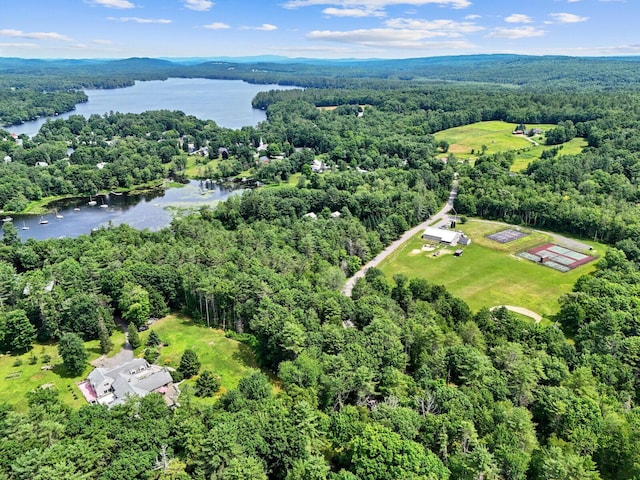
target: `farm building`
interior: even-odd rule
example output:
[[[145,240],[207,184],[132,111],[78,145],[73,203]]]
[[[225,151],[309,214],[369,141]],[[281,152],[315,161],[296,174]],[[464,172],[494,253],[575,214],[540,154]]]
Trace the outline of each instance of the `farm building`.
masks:
[[[422,235],[423,239],[444,244],[453,245],[457,244],[459,240],[461,235],[458,231],[442,229],[431,227],[426,227]]]

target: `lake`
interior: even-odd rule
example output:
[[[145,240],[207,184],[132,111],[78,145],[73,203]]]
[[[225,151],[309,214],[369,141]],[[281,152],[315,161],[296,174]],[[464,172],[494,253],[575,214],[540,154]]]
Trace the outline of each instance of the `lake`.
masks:
[[[158,230],[169,225],[173,216],[171,209],[181,209],[194,210],[203,205],[213,205],[243,191],[239,189],[229,189],[219,185],[192,180],[186,186],[166,190],[160,189],[139,194],[103,195],[91,198],[68,200],[50,204],[51,213],[42,216],[24,215],[12,215],[14,224],[22,241],[31,238],[39,240],[62,237],[76,237],[83,234],[89,234],[92,230],[122,224],[127,224],[138,229]],[[88,205],[89,200],[96,201],[95,205]]]
[[[171,78],[163,81],[138,81],[131,87],[112,89],[85,90],[89,100],[76,106],[76,110],[64,113],[52,118],[67,118],[71,115],[79,114],[88,117],[93,114],[103,115],[110,112],[131,113],[140,113],[151,110],[179,110],[189,115],[193,115],[200,119],[215,121],[219,126],[234,129],[239,129],[244,126],[254,126],[266,119],[265,111],[252,108],[251,102],[257,93],[262,91],[294,89],[299,87],[282,86],[273,84],[261,85],[251,84],[238,80],[227,80]],[[34,136],[47,118],[40,119],[4,128],[12,133]]]
[[[252,98],[260,91],[299,88],[274,85],[254,85],[242,81],[172,78],[164,81],[137,82],[133,87],[103,90],[85,90],[90,100],[77,106],[75,111],[62,114],[53,118],[67,118],[71,115],[79,114],[88,117],[93,114],[103,115],[110,112],[139,113],[150,110],[178,110],[205,120],[214,120],[219,126],[235,129],[250,125],[255,125],[266,119],[265,111],[251,108]],[[135,195],[111,195],[95,197],[96,206],[89,206],[86,199],[67,200],[50,206],[63,218],[57,218],[55,211],[42,217],[15,215],[13,221],[21,240],[72,237],[90,233],[94,229],[125,223],[135,228],[157,230],[168,226],[172,218],[171,208],[196,208],[201,205],[212,205],[241,190],[229,190],[213,184],[207,188],[198,181],[192,181],[183,188],[174,188]],[[46,119],[42,118],[16,126],[6,127],[12,133],[34,136]]]

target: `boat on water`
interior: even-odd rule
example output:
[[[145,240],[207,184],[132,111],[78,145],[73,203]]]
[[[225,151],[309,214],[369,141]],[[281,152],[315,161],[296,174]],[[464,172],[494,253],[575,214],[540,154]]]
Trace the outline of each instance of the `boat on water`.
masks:
[[[24,230],[28,230],[31,228],[25,224],[27,223],[23,221],[23,225],[21,229]]]
[[[57,209],[55,215],[57,219],[61,219],[64,218],[62,214],[58,213]]]
[[[13,218],[9,216],[7,216],[2,219],[3,222],[9,222],[13,221]]]
[[[72,210],[76,211],[80,211],[80,208],[78,207],[76,207]]]
[[[104,198],[102,198],[102,204],[101,202],[100,208],[108,208],[108,204],[105,204],[104,202]]]
[[[86,203],[90,206],[94,206],[98,203],[90,196],[90,201]]]
[[[42,224],[48,224],[49,222],[48,220],[42,217],[41,216],[39,223]]]

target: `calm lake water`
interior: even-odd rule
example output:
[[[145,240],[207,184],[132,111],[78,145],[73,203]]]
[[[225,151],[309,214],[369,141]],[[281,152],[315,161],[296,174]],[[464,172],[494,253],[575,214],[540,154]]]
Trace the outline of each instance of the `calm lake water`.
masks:
[[[89,99],[86,103],[78,104],[75,111],[65,113],[53,118],[67,118],[71,115],[79,114],[88,117],[93,114],[103,115],[110,112],[131,113],[140,113],[151,110],[179,110],[189,115],[193,115],[204,120],[213,120],[221,127],[236,129],[246,126],[254,126],[267,118],[264,111],[252,108],[251,101],[258,92],[299,88],[269,84],[265,85],[256,85],[234,80],[188,79],[172,78],[164,81],[155,81],[137,82],[131,87],[103,90],[84,90]],[[12,133],[34,136],[47,118],[42,118],[37,120],[4,128]]]
[[[50,238],[67,237],[76,237],[82,234],[89,234],[92,230],[124,223],[138,229],[148,229],[154,231],[168,226],[173,216],[172,209],[196,209],[203,205],[213,205],[235,194],[239,194],[243,191],[228,189],[215,184],[206,184],[194,180],[182,187],[147,192],[143,194],[131,195],[126,194],[120,195],[111,194],[92,198],[96,205],[88,206],[89,198],[50,204],[52,212],[41,217],[28,215],[13,215],[13,223],[21,240],[32,238],[41,240]]]
[[[266,119],[265,112],[251,108],[252,98],[260,91],[297,88],[274,85],[254,85],[241,81],[173,78],[165,81],[136,82],[132,87],[104,90],[86,90],[89,101],[76,107],[75,111],[59,115],[54,118],[67,118],[71,115],[80,114],[88,118],[92,114],[103,115],[110,112],[133,113],[163,109],[178,110],[205,120],[214,120],[219,126],[235,129],[250,125],[255,125]],[[57,218],[55,211],[42,217],[14,215],[13,222],[22,241],[29,238],[42,239],[64,237],[74,237],[89,233],[94,229],[125,223],[139,229],[159,230],[169,225],[172,218],[172,209],[187,208],[196,208],[201,205],[212,205],[241,191],[224,189],[217,185],[204,186],[198,181],[192,181],[188,186],[136,195],[111,195],[95,197],[96,206],[88,206],[89,198],[51,204],[61,218]],[[12,133],[34,136],[46,119],[42,119],[6,128]]]

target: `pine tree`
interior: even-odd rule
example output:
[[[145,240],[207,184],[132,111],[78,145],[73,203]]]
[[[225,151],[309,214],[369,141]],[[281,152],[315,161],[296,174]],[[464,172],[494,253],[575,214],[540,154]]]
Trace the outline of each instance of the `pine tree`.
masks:
[[[111,351],[113,347],[113,343],[111,340],[109,331],[106,327],[103,319],[100,317],[98,324],[98,333],[100,345],[101,353],[106,354]]]
[[[152,330],[149,335],[145,344],[146,346],[151,347],[155,347],[159,346],[163,343],[162,342],[160,338],[156,332]]]
[[[136,325],[132,322],[130,322],[128,326],[127,332],[128,336],[128,340],[132,348],[134,349],[138,348],[141,344],[141,340],[137,330]]]
[[[199,397],[209,397],[211,396],[220,389],[221,383],[220,377],[212,374],[209,370],[204,370],[196,381],[195,389],[195,395]]]
[[[183,375],[185,379],[187,379],[197,375],[201,365],[196,353],[190,349],[186,349],[183,354],[178,369]]]

